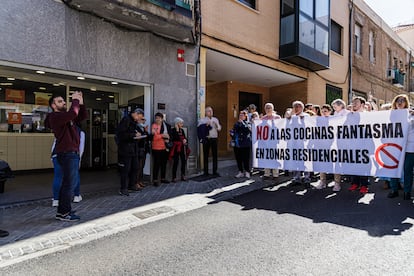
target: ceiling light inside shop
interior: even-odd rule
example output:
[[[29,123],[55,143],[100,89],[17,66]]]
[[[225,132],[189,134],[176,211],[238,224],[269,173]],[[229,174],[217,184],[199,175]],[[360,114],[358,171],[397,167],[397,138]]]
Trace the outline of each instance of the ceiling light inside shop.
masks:
[[[108,95],[108,98],[114,98],[116,96],[112,95]]]
[[[115,85],[120,84],[118,82],[114,81],[111,82],[112,85]]]
[[[60,86],[60,84],[58,83],[54,83],[53,86]]]
[[[5,83],[0,83],[0,85],[5,86],[9,86],[13,85],[13,83],[7,82]]]
[[[78,76],[77,79],[80,80],[85,80],[85,77],[81,76]]]
[[[39,90],[46,90],[46,88],[44,87],[39,87]]]
[[[91,87],[90,90],[92,91],[96,91],[97,90],[96,87]]]
[[[7,80],[12,81],[16,79],[12,77],[7,77]]]
[[[96,98],[97,101],[101,101],[103,99],[99,97]]]
[[[37,70],[36,73],[41,74],[45,74],[45,72],[40,70]]]

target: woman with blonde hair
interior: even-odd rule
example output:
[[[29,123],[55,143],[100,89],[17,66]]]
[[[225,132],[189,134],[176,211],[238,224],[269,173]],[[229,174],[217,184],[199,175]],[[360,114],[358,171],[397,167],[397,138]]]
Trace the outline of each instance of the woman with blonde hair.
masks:
[[[174,121],[174,126],[171,131],[171,138],[173,142],[174,146],[170,152],[170,159],[173,158],[172,178],[173,178],[172,182],[177,182],[177,171],[179,160],[181,160],[181,181],[187,181],[185,174],[187,155],[187,146],[188,142],[183,128],[184,121],[180,117],[176,117]]]
[[[414,126],[410,122],[407,138],[403,172],[404,176],[403,179],[404,187],[404,191],[403,200],[411,200],[411,195],[413,175],[414,159]],[[410,109],[410,103],[407,95],[403,94],[399,94],[393,99],[392,104],[392,110],[403,109]],[[393,198],[398,197],[398,192],[399,178],[391,178],[390,185],[391,190],[389,194],[388,193],[388,198]],[[414,118],[410,111],[409,118],[411,122]]]

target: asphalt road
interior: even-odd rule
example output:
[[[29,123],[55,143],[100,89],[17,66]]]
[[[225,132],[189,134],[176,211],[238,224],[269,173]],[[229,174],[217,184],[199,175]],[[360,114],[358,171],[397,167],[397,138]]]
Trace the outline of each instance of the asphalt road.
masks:
[[[378,185],[370,190],[374,192],[361,197],[358,193],[343,191],[334,195],[329,188],[323,191],[305,190],[300,187],[281,187],[253,192],[239,197],[141,226],[119,234],[15,265],[3,270],[2,275],[414,275],[414,263],[411,259],[414,254],[414,234],[413,225],[414,207],[412,202],[386,198],[387,193]]]

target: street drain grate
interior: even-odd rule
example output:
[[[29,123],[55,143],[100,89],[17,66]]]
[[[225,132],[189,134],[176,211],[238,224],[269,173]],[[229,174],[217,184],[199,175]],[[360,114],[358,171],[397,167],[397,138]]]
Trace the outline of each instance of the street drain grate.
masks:
[[[175,211],[173,208],[166,206],[163,206],[155,208],[140,212],[134,213],[132,214],[142,220],[159,215]]]

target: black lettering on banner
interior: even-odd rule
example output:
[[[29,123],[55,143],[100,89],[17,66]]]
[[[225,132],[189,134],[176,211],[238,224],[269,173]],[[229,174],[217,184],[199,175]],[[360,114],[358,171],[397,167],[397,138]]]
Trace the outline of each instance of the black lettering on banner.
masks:
[[[367,138],[373,139],[372,138],[372,136],[371,125],[366,125],[365,130],[364,136],[362,137]]]
[[[263,159],[264,157],[264,152],[265,152],[263,148],[256,148],[256,158],[259,159]]]
[[[395,138],[401,138],[405,137],[403,135],[402,124],[400,122],[396,122],[398,123],[395,123]]]
[[[288,129],[282,129],[284,130],[285,140],[290,140],[291,138],[291,132],[290,134],[291,129],[287,128]]]
[[[381,128],[380,124],[376,123],[375,124],[374,123],[372,127],[373,131],[373,137],[377,139],[381,137],[381,133],[380,128]]]
[[[384,137],[385,139],[384,134],[386,137],[393,138],[394,135],[393,134],[392,123],[388,123],[390,124],[382,124],[383,139]]]
[[[333,139],[334,137],[334,127],[332,126],[328,126],[328,139]]]
[[[271,129],[270,141],[271,140],[275,140],[275,129]]]
[[[365,149],[363,150],[362,151],[362,161],[364,164],[368,164],[369,162],[369,151]]]
[[[335,163],[338,162],[338,151],[334,149],[331,151],[331,162]]]

